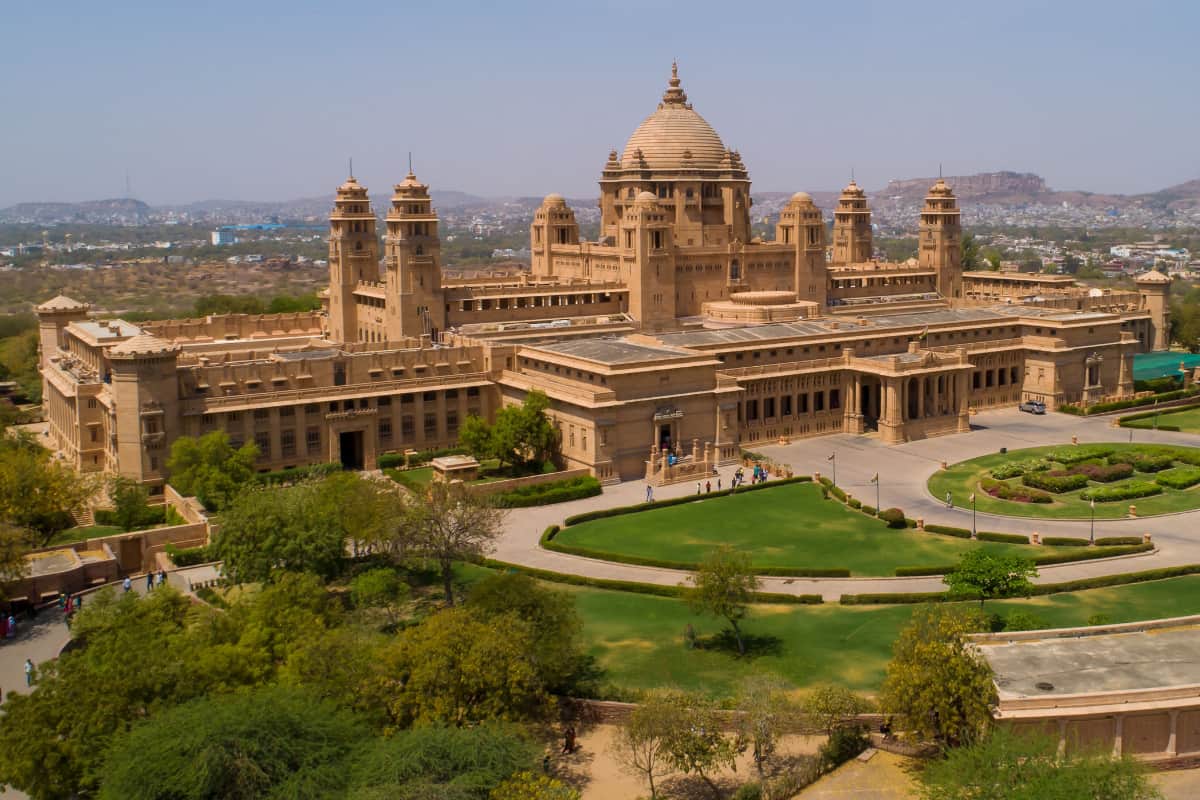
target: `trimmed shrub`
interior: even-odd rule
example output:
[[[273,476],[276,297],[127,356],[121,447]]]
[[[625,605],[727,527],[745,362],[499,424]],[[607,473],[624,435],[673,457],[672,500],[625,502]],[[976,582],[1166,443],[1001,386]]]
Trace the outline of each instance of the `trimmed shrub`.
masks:
[[[1096,546],[1119,546],[1140,545],[1144,543],[1141,537],[1133,536],[1128,537],[1103,537],[1095,540]]]
[[[324,477],[342,470],[342,464],[338,462],[329,462],[297,467],[293,467],[275,471],[257,474],[256,479],[259,483],[269,486],[285,484],[292,484],[307,479]]]
[[[1153,545],[1139,545],[1134,546],[1093,548],[1081,553],[1062,553],[1039,556],[1031,560],[1038,566],[1078,562],[1103,558],[1135,554],[1153,549]],[[949,574],[955,570],[955,565],[933,565],[929,566],[896,568],[894,574],[899,577],[942,575]]]
[[[863,504],[861,508],[861,511],[866,514],[873,517],[877,515],[877,509],[873,506]]]
[[[1200,390],[1197,386],[1191,388],[1165,392],[1147,397],[1095,404],[1086,410],[1086,414],[1096,414],[1161,403],[1193,396]]]
[[[1028,472],[1044,471],[1051,468],[1051,463],[1045,459],[1035,458],[1026,460],[1007,463],[999,466],[991,470],[992,477],[998,480],[1005,480],[1023,475]]]
[[[560,530],[560,525],[550,525],[545,530],[541,536],[539,542],[539,546],[545,547],[547,542],[552,541]]]
[[[839,603],[843,605],[903,604],[917,604],[929,602],[942,602],[948,597],[946,592],[924,592],[920,593],[880,593],[844,594],[840,596]]]
[[[1130,482],[1113,486],[1090,488],[1081,493],[1080,497],[1085,500],[1094,500],[1098,502],[1114,502],[1156,495],[1163,491],[1163,487],[1159,484],[1146,481],[1130,481]]]
[[[1200,468],[1188,466],[1171,469],[1158,473],[1155,478],[1155,482],[1161,485],[1180,490],[1189,488],[1200,482]]]
[[[910,529],[914,529],[917,528],[918,523],[916,519],[905,517],[905,526]]]
[[[906,517],[901,509],[893,507],[879,512],[877,517],[886,522],[889,528],[897,529],[907,527]]]
[[[895,568],[894,573],[895,577],[912,577],[923,576],[944,575],[954,571],[955,567],[952,565],[928,565],[924,566],[913,566],[899,567]]]
[[[1050,452],[1046,453],[1044,457],[1052,461],[1066,465],[1070,465],[1097,458],[1104,458],[1115,452],[1114,448],[1101,445],[1075,445],[1056,448]]]
[[[1068,414],[1075,415],[1085,415],[1084,411],[1080,406],[1072,404],[1061,404],[1056,407],[1057,411]]]
[[[830,493],[839,500],[843,502],[847,501],[846,493],[839,487],[835,485],[831,485],[829,488]]]
[[[1030,473],[1022,476],[1021,480],[1023,485],[1053,493],[1059,494],[1085,488],[1089,483],[1087,475],[1075,474],[1064,471],[1048,471],[1050,472]]]
[[[1173,464],[1175,457],[1173,453],[1157,454],[1135,452],[1130,454],[1130,461],[1134,469],[1139,472],[1148,473],[1159,472],[1170,468]]]
[[[544,549],[561,553],[612,562],[679,570],[693,571],[699,567],[699,563],[655,558],[616,553],[557,541],[554,537],[547,538],[545,532],[539,543]],[[845,578],[851,575],[850,570],[845,568],[814,568],[783,566],[754,568],[754,574],[777,577],[804,577]]]
[[[164,549],[166,553],[177,567],[183,567],[206,563],[216,560],[205,546],[181,549],[177,548],[174,544],[168,543]]]
[[[595,496],[602,493],[602,488],[598,478],[588,475],[537,485],[522,487],[507,492],[491,495],[495,505],[505,508],[515,508],[546,505]]]
[[[971,534],[970,530],[956,527],[934,524],[926,524],[925,531],[936,534],[953,536],[959,538],[970,538]]]
[[[981,541],[986,541],[1019,544],[1029,544],[1030,541],[1028,536],[1023,535],[981,531],[977,533],[977,539]]]
[[[1081,538],[1065,537],[1046,537],[1042,539],[1043,544],[1049,546],[1059,546],[1080,547],[1089,545],[1089,540]]]
[[[1107,483],[1131,477],[1135,469],[1130,463],[1115,463],[1107,465],[1101,465],[1085,462],[1074,466],[1066,471],[1070,474],[1077,474],[1082,475],[1093,481]]]
[[[1016,485],[992,479],[985,478],[980,481],[980,488],[989,495],[1000,499],[1018,502],[1041,503],[1050,503],[1054,500],[1049,493],[1022,485]]]
[[[414,454],[409,461],[410,467],[425,464],[434,458],[452,455],[461,455],[468,454],[468,450],[463,447],[448,448],[419,451]],[[401,453],[389,453],[377,457],[377,464],[380,469],[395,467],[403,467],[405,463],[405,456]]]
[[[863,507],[861,501],[856,498],[851,498],[848,502],[849,506],[854,509],[859,510]]]
[[[574,575],[527,567],[493,559],[484,559],[480,565],[492,569],[524,573],[537,580],[604,589],[678,598],[685,596],[690,588],[679,585],[661,585]],[[795,595],[776,593],[758,592],[753,595],[754,602],[766,603],[809,604],[823,604],[822,596],[813,594]]]

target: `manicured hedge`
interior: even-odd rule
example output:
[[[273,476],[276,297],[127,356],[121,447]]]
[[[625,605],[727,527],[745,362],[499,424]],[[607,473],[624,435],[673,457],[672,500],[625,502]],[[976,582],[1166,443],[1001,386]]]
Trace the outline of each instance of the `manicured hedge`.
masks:
[[[1075,405],[1071,411],[1065,406],[1059,406],[1058,410],[1076,414],[1097,414],[1167,402],[1192,396],[1200,392],[1200,388],[1193,388],[1164,392],[1150,396],[1106,403],[1100,403],[1090,406],[1085,410]]]
[[[628,506],[621,506],[587,512],[567,517],[563,526],[572,526],[588,521],[678,505],[752,491],[756,491],[790,484],[813,481],[811,476],[799,475],[791,478],[777,479],[758,484],[740,487],[736,490],[730,489],[699,494],[689,494],[674,498]]]
[[[1045,546],[1058,546],[1081,547],[1089,545],[1089,539],[1066,537],[1045,537],[1041,540]]]
[[[1059,494],[1072,491],[1086,487],[1089,481],[1086,475],[1069,473],[1064,471],[1051,471],[1025,474],[1021,479],[1023,485],[1053,493]]]
[[[1096,577],[1052,584],[1034,585],[1031,596],[1038,596],[1131,584],[1191,575],[1200,574],[1200,563],[1138,572]],[[950,599],[946,592],[926,592],[922,593],[897,593],[843,594],[838,602],[844,605],[894,604],[909,604],[929,602],[940,602]]]
[[[1020,544],[1030,544],[1029,537],[1024,535],[982,531],[977,533],[977,540],[984,541],[1009,543]]]
[[[1200,408],[1200,404],[1186,404],[1163,409],[1153,409],[1123,416],[1119,419],[1118,424],[1123,427],[1128,427],[1127,423],[1138,420],[1147,419],[1158,415],[1190,410]],[[1168,427],[1160,424],[1158,430],[1178,430],[1177,426]]]
[[[1163,491],[1163,487],[1159,484],[1146,481],[1130,481],[1132,482],[1106,487],[1097,487],[1086,490],[1080,494],[1081,499],[1099,502],[1114,502],[1156,495]]]
[[[505,571],[520,572],[543,581],[611,590],[678,598],[685,597],[690,587],[678,585],[661,585],[619,580],[597,578],[561,573],[528,567],[491,559],[484,559],[481,563],[484,567]],[[794,595],[779,593],[758,592],[753,595],[754,602],[763,603],[802,604],[823,604],[823,596],[814,594]]]
[[[1107,483],[1131,477],[1135,468],[1129,463],[1114,463],[1107,465],[1099,465],[1091,463],[1081,463],[1070,468],[1067,472],[1073,474],[1080,474],[1092,481]]]
[[[306,479],[323,477],[343,470],[342,464],[338,462],[329,462],[289,468],[257,474],[255,479],[265,486],[295,483]]]
[[[387,468],[382,471],[389,478],[424,497],[428,490],[428,483],[416,480],[407,474],[409,471],[392,468]]]
[[[1091,459],[1104,458],[1114,453],[1114,448],[1101,445],[1073,445],[1055,448],[1043,456],[1048,459],[1068,466]]]
[[[543,484],[523,487],[491,496],[495,505],[505,508],[517,508],[552,504],[595,496],[602,493],[602,487],[598,479],[590,475],[586,475]]]
[[[926,524],[925,531],[932,533],[943,535],[947,535],[959,538],[971,539],[971,531],[967,529],[936,524]]]
[[[876,508],[873,506],[863,504],[860,510],[864,513],[872,517],[876,517],[878,513]]]
[[[215,560],[206,546],[182,549],[177,548],[174,544],[168,543],[164,549],[166,553],[177,567],[184,567],[211,562]]]
[[[1090,560],[1135,554],[1153,549],[1153,545],[1145,544],[1138,544],[1133,546],[1092,548],[1085,552],[1076,554],[1062,553],[1039,556],[1031,560],[1038,566],[1080,562]],[[898,567],[894,573],[897,577],[910,577],[943,575],[951,573],[956,569],[956,565],[926,565],[928,566]]]
[[[861,501],[856,498],[851,498],[847,504],[852,508],[856,510],[861,510],[863,505]]]
[[[1142,545],[1143,541],[1142,537],[1138,536],[1131,536],[1127,537],[1103,537],[1095,540],[1096,546],[1109,546]]]
[[[1016,461],[1001,465],[991,470],[992,477],[999,480],[1004,480],[1021,476],[1028,472],[1044,471],[1051,468],[1051,463],[1045,459],[1038,458]]]
[[[1171,467],[1176,457],[1173,453],[1157,454],[1135,453],[1130,454],[1129,460],[1135,470],[1143,473],[1160,472]]]
[[[1018,502],[1045,503],[1050,503],[1054,500],[1049,493],[1026,486],[1009,484],[1005,482],[987,478],[983,478],[979,481],[981,489],[990,495],[1000,499]]]
[[[1200,468],[1188,466],[1171,469],[1158,473],[1155,478],[1155,482],[1161,485],[1180,490],[1189,488],[1200,482]]]
[[[693,571],[699,568],[699,563],[654,558],[614,553],[560,542],[552,536],[548,538],[544,533],[540,545],[547,550],[605,561],[685,571]],[[849,569],[841,568],[813,568],[782,566],[754,568],[756,574],[765,576],[843,578],[850,577],[851,573]]]
[[[906,528],[907,524],[904,512],[898,508],[893,507],[882,510],[878,514],[878,518],[886,522],[889,528],[897,529]]]

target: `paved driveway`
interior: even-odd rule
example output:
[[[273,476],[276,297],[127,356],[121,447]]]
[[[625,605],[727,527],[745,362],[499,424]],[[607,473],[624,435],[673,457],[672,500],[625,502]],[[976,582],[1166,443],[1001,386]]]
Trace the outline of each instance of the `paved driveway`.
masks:
[[[972,431],[894,446],[883,446],[875,436],[837,435],[799,440],[789,445],[757,446],[753,450],[792,467],[799,473],[832,473],[828,455],[836,453],[838,485],[873,505],[875,488],[869,481],[877,471],[880,475],[880,501],[884,507],[899,506],[911,517],[929,522],[970,528],[970,510],[950,509],[929,495],[924,485],[942,461],[953,463],[1000,450],[1070,442],[1073,435],[1081,442],[1129,441],[1129,430],[1113,427],[1113,417],[1084,418],[1052,413],[1040,417],[1007,409],[975,414]],[[543,550],[537,544],[543,529],[579,512],[643,502],[646,484],[637,480],[606,488],[601,496],[556,505],[511,511],[494,557],[514,564],[586,576],[669,585],[683,583],[689,572],[607,562]],[[1096,521],[1096,536],[1132,536],[1150,532],[1159,550],[1147,555],[1041,567],[1038,582],[1052,582],[1200,562],[1200,511],[1141,519]],[[818,593],[833,602],[844,593],[939,591],[944,587],[939,577],[925,578],[858,578],[844,579],[762,578],[763,591],[797,594]],[[988,530],[1027,534],[1035,530],[1043,535],[1088,537],[1089,521],[1019,519],[980,513],[978,527]],[[1169,444],[1200,445],[1200,437],[1183,433],[1136,430],[1133,441]],[[693,482],[655,489],[656,500],[691,494],[697,490]],[[722,470],[723,485],[727,486],[733,467]]]

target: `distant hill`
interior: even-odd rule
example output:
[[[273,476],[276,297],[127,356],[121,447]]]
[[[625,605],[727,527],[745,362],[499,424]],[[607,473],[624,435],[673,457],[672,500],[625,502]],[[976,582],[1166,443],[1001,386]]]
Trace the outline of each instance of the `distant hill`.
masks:
[[[150,206],[140,200],[126,198],[89,201],[74,203],[44,202],[40,203],[32,202],[22,203],[0,210],[0,222],[35,223],[33,224],[60,222],[91,223],[123,218],[132,221],[144,218],[152,210]]]
[[[1042,177],[1035,174],[1002,171],[961,176],[950,176],[943,178],[953,189],[960,202],[979,203],[1007,206],[1038,204],[1048,205],[1066,203],[1070,205],[1120,209],[1132,206],[1144,206],[1175,210],[1200,206],[1200,179],[1189,181],[1156,192],[1136,195],[1110,194],[1050,189]],[[925,177],[890,181],[884,189],[877,193],[879,198],[899,201],[920,202],[937,177]]]

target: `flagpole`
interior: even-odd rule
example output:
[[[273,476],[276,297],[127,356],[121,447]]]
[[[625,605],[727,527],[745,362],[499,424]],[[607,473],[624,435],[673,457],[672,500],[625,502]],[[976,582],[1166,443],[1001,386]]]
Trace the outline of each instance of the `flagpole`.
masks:
[[[1089,540],[1089,545],[1094,545],[1094,533],[1095,511],[1095,501],[1093,498],[1090,502],[1091,512],[1091,524]]]
[[[977,539],[976,506],[976,496],[974,492],[970,495],[970,499],[972,506],[972,539]]]

